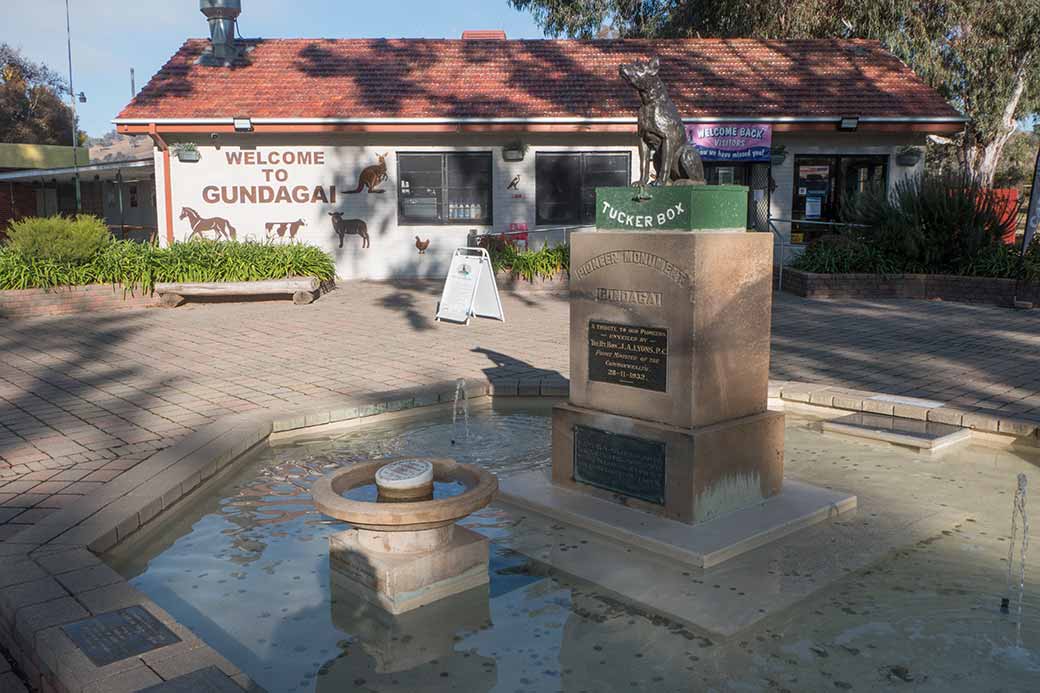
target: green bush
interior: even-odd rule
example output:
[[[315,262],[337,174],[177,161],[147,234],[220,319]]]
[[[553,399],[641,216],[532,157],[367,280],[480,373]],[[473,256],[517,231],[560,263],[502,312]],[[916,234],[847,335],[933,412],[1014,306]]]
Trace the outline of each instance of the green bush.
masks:
[[[497,241],[491,237],[484,237],[491,240],[481,239],[481,247],[487,248],[495,271],[506,271],[515,276],[521,277],[528,281],[532,281],[536,278],[551,278],[560,273],[569,271],[569,246],[565,244],[553,246],[545,246],[536,251],[520,250],[513,243]]]
[[[59,216],[42,218],[32,217],[11,222],[6,232],[8,250],[28,260],[77,263],[87,261],[113,240],[105,222],[91,215],[80,215],[72,219]]]
[[[826,274],[861,273],[889,274],[901,271],[899,263],[872,244],[859,233],[851,233],[842,235],[829,235],[821,237],[808,246],[803,254],[794,261],[791,266],[797,269],[809,272]]]
[[[85,261],[59,261],[28,258],[7,248],[0,248],[0,289],[40,288],[101,283],[121,284],[130,289],[139,288],[149,293],[158,282],[190,282],[251,281],[299,276],[313,276],[325,282],[336,277],[333,259],[319,248],[302,244],[280,245],[226,241],[200,241],[173,244],[169,249],[127,241],[111,241]]]
[[[967,175],[958,173],[926,174],[897,181],[890,195],[884,189],[873,188],[854,196],[845,207],[842,214],[844,221],[865,227],[861,232],[862,241],[890,259],[904,271],[930,273],[956,273],[984,251],[998,245],[1009,220],[1002,201],[990,190],[983,187]]]

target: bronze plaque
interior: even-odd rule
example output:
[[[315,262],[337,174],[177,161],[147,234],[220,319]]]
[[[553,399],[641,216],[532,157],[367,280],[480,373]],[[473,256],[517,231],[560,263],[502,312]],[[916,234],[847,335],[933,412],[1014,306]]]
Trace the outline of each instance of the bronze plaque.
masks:
[[[668,334],[666,328],[628,325],[591,320],[588,329],[588,380],[633,387],[660,392],[666,392],[667,373]]]
[[[182,641],[179,637],[140,605],[102,614],[62,626],[63,630],[70,639],[91,661],[96,666],[100,667]]]
[[[618,434],[583,426],[574,426],[574,480],[626,496],[637,498],[652,503],[663,505],[665,500],[665,466],[666,444],[662,442]]]

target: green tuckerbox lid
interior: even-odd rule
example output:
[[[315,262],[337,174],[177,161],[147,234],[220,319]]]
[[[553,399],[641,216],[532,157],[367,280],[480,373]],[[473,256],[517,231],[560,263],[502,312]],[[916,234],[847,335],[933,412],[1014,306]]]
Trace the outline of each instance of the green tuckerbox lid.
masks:
[[[635,187],[602,187],[596,189],[596,228],[604,230],[648,231],[662,230],[697,231],[747,231],[748,187],[735,185],[676,185],[665,187],[649,187],[645,189],[651,200],[638,200],[639,189]]]

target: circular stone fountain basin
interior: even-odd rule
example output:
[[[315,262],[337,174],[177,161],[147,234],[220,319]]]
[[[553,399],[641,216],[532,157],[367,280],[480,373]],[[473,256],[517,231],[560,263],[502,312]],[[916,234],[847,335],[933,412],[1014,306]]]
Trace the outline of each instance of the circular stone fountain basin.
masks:
[[[358,529],[373,532],[411,532],[448,528],[447,538],[450,538],[450,528],[455,522],[488,505],[498,492],[498,482],[494,475],[481,468],[442,458],[429,458],[416,461],[431,463],[433,481],[460,484],[466,489],[460,494],[446,498],[420,501],[387,502],[384,498],[377,503],[346,498],[342,494],[354,488],[373,483],[379,470],[402,460],[388,459],[360,463],[332,473],[317,481],[312,488],[312,496],[317,509],[327,515],[349,523]]]

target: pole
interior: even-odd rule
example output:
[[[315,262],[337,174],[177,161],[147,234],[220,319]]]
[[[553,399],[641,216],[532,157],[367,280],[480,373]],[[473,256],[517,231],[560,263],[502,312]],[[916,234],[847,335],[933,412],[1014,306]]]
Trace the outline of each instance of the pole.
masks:
[[[131,92],[131,96],[132,100],[136,95],[135,78],[135,70],[132,66],[130,69]]]
[[[76,208],[77,215],[82,209],[80,181],[78,166],[78,137],[77,118],[75,101],[76,101],[73,85],[72,55],[71,46],[71,28],[70,23],[69,0],[65,0],[66,8],[68,61],[69,65],[69,92],[73,118],[72,126],[74,181]]]

